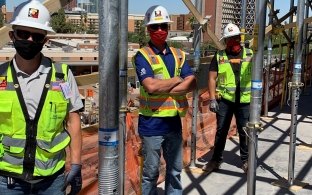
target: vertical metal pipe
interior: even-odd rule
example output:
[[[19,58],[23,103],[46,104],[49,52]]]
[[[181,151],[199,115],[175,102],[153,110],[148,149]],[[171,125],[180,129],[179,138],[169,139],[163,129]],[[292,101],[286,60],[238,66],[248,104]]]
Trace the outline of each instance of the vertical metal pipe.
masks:
[[[294,179],[294,171],[295,157],[296,141],[297,119],[298,104],[299,100],[301,83],[302,58],[303,50],[302,46],[303,44],[303,30],[304,12],[305,0],[298,0],[296,28],[295,37],[294,60],[292,82],[288,84],[291,88],[291,96],[292,100],[291,105],[291,116],[290,139],[289,159],[288,174],[288,181],[290,185],[293,185]]]
[[[193,91],[192,112],[192,124],[191,145],[191,162],[190,167],[195,169],[196,165],[196,143],[197,127],[197,123],[198,103],[198,98],[199,93],[198,92],[198,88],[196,87],[197,88]],[[201,31],[200,24],[197,22],[194,26],[194,36],[193,40],[194,54],[194,69],[193,69],[196,75],[197,75],[200,63],[200,51],[201,35]],[[202,15],[202,0],[196,0],[195,3],[196,8]]]
[[[119,142],[118,133],[119,117],[118,119],[119,101],[119,92],[118,55],[119,23],[119,0],[111,0],[109,1],[99,1],[99,80],[100,84],[99,93],[99,158],[99,186],[98,188],[99,194],[119,194],[118,181],[119,170],[118,169],[118,148]]]
[[[266,17],[266,0],[258,0],[256,6],[256,16],[254,30],[254,40],[257,42],[254,45],[254,52],[252,72],[251,102],[250,105],[250,116],[248,125],[249,129],[248,133],[250,137],[248,146],[249,154],[248,162],[247,185],[247,195],[255,195],[256,176],[257,158],[256,160],[257,141],[257,133],[258,129],[261,125],[260,121],[260,117],[262,101],[262,81],[263,65],[264,41]]]
[[[289,23],[293,23],[294,14],[292,14],[289,18]],[[294,0],[290,0],[290,9],[294,7]],[[289,35],[290,39],[292,39],[292,35],[293,31],[291,28],[289,31]],[[297,6],[297,10],[298,12],[298,8]]]
[[[247,5],[247,0],[242,0],[241,17],[241,32],[244,33],[246,32],[246,21]],[[245,34],[242,34],[241,37],[241,45],[244,45],[245,43]]]
[[[119,25],[120,30],[119,49],[119,80],[120,108],[119,115],[120,119],[119,126],[119,136],[120,140],[119,145],[119,194],[124,195],[125,162],[125,152],[126,146],[125,148],[126,139],[125,134],[126,136],[126,125],[127,103],[127,77],[128,55],[128,0],[120,0],[120,21]]]
[[[268,43],[267,60],[264,68],[265,74],[265,82],[264,101],[264,116],[268,116],[268,111],[269,93],[269,87],[270,81],[269,83],[270,75],[270,68],[272,60],[272,35],[273,34],[269,33],[268,38]],[[274,9],[274,1],[276,0],[270,0],[271,6],[271,7],[269,15],[269,25],[273,25]]]
[[[287,77],[289,66],[291,64],[292,60],[291,61],[292,48],[292,44],[290,43],[288,43],[287,48],[286,59],[287,57],[284,72],[283,84],[282,88],[283,90],[282,97],[280,105],[281,110],[282,109],[284,104],[285,104],[286,98],[289,92],[288,91],[288,87],[287,89],[286,84],[289,81]],[[288,34],[290,39],[293,40],[293,29],[289,29]],[[289,23],[293,23],[294,14],[292,14],[289,18]],[[294,7],[294,0],[290,0],[290,9]]]
[[[307,81],[307,79],[305,75],[305,72],[308,65],[307,60],[307,56],[309,51],[308,46],[309,44],[307,38],[308,40],[308,23],[306,23],[304,24],[303,33],[303,44],[304,42],[303,48],[304,52],[303,50],[303,67],[302,71],[303,75],[304,87],[306,87]],[[309,9],[310,11],[309,3],[310,2],[306,1],[305,8],[305,18],[308,18],[309,16]]]

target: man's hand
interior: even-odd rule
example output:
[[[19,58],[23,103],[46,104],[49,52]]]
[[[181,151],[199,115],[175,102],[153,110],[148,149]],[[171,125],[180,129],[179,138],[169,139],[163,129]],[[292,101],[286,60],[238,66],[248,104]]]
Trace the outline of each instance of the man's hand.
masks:
[[[69,185],[71,186],[71,190],[69,194],[70,195],[77,195],[81,189],[82,187],[82,182],[81,169],[82,165],[78,164],[73,164],[71,165],[71,169],[70,171],[66,176],[65,180],[65,184],[63,188],[63,191],[65,191],[67,186]]]
[[[217,113],[219,110],[219,106],[217,101],[215,100],[217,99],[211,99],[210,102],[210,106],[209,104],[210,111],[211,111],[215,113]]]

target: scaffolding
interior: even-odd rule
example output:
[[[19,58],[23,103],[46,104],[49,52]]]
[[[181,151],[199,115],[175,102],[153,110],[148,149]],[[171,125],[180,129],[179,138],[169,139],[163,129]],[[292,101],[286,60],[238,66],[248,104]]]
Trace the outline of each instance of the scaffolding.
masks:
[[[108,148],[110,143],[102,137],[98,140],[105,144],[101,146],[99,183],[100,187],[99,192],[116,194],[118,193],[123,194],[123,175],[124,151],[120,150],[118,141],[124,142],[124,130],[118,122],[125,120],[125,111],[119,108],[119,101],[124,101],[119,98],[119,94],[125,93],[126,63],[126,51],[120,51],[118,55],[107,51],[117,51],[118,39],[117,35],[111,31],[107,32],[110,28],[115,30],[122,37],[123,43],[127,42],[125,27],[126,23],[122,22],[124,30],[117,29],[121,27],[114,23],[108,21],[118,21],[122,20],[121,16],[126,17],[127,13],[125,10],[127,4],[122,4],[124,9],[119,10],[120,6],[117,2],[100,2],[101,21],[106,21],[102,25],[100,36],[105,41],[100,41],[100,54],[101,58],[100,69],[101,75],[100,79],[102,86],[107,86],[108,91],[101,91],[102,95],[102,104],[107,103],[102,107],[101,113],[100,130],[106,133],[105,135],[114,135],[114,148]],[[302,29],[302,26],[311,23],[312,19],[304,15],[304,6],[306,6],[306,14],[311,7],[311,0],[307,0],[305,5],[303,0],[298,0],[298,22],[280,26],[280,23],[292,14],[287,14],[280,19],[274,17],[274,22],[265,28],[264,26],[265,20],[261,20],[260,11],[266,11],[265,0],[258,0],[258,11],[259,17],[255,23],[255,0],[247,0],[246,32],[251,33],[255,29],[253,42],[251,42],[255,51],[255,63],[260,71],[254,71],[256,80],[253,85],[257,93],[256,99],[261,100],[262,82],[262,69],[264,45],[264,36],[271,32],[275,35],[284,35],[288,41],[285,45],[281,40],[279,46],[281,55],[283,52],[282,47],[288,47],[286,58],[288,57],[289,50],[293,50],[293,59],[285,59],[287,64],[280,66],[285,61],[275,62],[269,61],[270,74],[274,74],[276,83],[288,83],[289,89],[289,94],[291,94],[292,114],[290,134],[291,138],[289,158],[289,177],[286,183],[282,181],[281,187],[290,187],[299,183],[294,176],[295,153],[296,145],[297,115],[297,109],[301,91],[303,87],[301,80],[302,75],[305,83],[311,85],[311,81],[312,69],[310,63],[312,55],[307,56],[311,39],[311,35],[308,31],[308,28]],[[252,165],[249,170],[248,177],[248,194],[255,194],[255,180],[257,163],[256,148],[257,140],[256,135],[261,129],[261,125],[259,122],[260,113],[255,112],[248,125],[250,136],[255,142],[250,144],[253,152]],[[241,8],[242,0],[223,0],[222,25],[232,22],[240,25],[242,6]],[[218,48],[222,48],[222,44],[218,42],[216,36],[207,25],[207,21],[201,15],[190,0],[182,0],[192,12],[198,21],[199,29],[203,29],[215,42]],[[49,11],[55,11],[65,4],[66,0],[56,1],[48,0],[44,3],[49,9]],[[1,35],[6,35],[0,40],[0,45],[8,41],[7,33],[9,29],[4,26],[1,30]],[[294,38],[292,35],[286,36],[284,31],[294,27]],[[276,90],[279,95],[280,86],[274,88],[270,84],[269,93],[274,93]],[[253,106],[258,106],[252,111],[259,111],[260,102],[255,102]],[[119,82],[114,84],[107,82],[113,80],[118,80],[118,76],[121,77]],[[119,110],[123,115],[119,119],[115,112]],[[303,53],[303,43],[307,44],[307,51]],[[110,45],[109,49],[102,43],[111,43],[116,43]],[[282,73],[286,71],[290,73],[281,78]],[[282,91],[286,94],[287,90],[283,86]],[[121,161],[118,168],[118,157]],[[119,72],[116,64],[120,65]],[[292,2],[290,11],[294,7]],[[274,12],[274,7],[273,5],[272,16]],[[120,87],[121,91],[115,90]],[[291,77],[294,79],[289,83]],[[125,107],[124,102],[121,107]],[[265,82],[273,81],[270,79]],[[261,18],[265,18],[263,14]],[[112,72],[115,74],[107,74]]]

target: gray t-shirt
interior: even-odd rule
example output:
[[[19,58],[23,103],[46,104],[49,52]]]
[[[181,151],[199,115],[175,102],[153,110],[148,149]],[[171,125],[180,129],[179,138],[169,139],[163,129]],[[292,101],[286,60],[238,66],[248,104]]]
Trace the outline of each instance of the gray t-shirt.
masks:
[[[42,57],[42,61],[40,66],[38,68],[33,74],[29,75],[18,68],[14,57],[13,63],[21,89],[26,106],[31,120],[34,119],[43,89],[46,79],[47,75],[51,68],[47,66],[51,62],[47,62],[48,58]],[[78,110],[83,107],[83,105],[76,82],[71,70],[68,71],[68,82],[73,96],[69,100],[69,112],[73,112]]]

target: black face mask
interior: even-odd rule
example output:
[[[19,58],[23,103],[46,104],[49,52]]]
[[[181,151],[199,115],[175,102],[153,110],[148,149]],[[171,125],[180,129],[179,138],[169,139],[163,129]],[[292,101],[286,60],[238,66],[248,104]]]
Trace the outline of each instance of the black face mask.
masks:
[[[37,43],[32,41],[26,40],[16,40],[12,43],[14,43],[14,46],[18,54],[23,58],[27,60],[31,60],[32,59],[42,50],[44,43]]]

